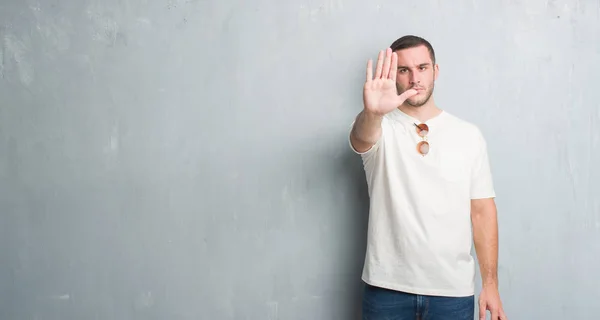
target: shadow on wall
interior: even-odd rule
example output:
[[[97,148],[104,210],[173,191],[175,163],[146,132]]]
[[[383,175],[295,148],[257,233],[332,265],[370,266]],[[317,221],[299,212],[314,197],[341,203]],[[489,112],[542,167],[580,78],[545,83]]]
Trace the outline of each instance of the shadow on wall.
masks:
[[[361,277],[366,247],[367,230],[369,211],[369,199],[365,175],[360,156],[347,149],[341,156],[337,158],[336,167],[339,168],[340,179],[345,183],[345,190],[348,194],[345,198],[349,202],[341,207],[347,208],[347,218],[351,220],[349,223],[345,223],[349,228],[343,234],[343,242],[350,252],[348,259],[351,263],[346,270],[351,277],[347,299],[343,304],[348,308],[339,313],[341,319],[361,319],[361,305],[363,284]]]

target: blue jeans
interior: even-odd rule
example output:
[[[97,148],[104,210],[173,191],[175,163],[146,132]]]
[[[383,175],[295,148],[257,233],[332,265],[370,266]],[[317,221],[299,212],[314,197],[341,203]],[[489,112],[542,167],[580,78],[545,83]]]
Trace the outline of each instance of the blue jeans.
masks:
[[[386,289],[365,284],[362,303],[363,320],[474,320],[474,296],[460,297],[449,297],[418,295]]]

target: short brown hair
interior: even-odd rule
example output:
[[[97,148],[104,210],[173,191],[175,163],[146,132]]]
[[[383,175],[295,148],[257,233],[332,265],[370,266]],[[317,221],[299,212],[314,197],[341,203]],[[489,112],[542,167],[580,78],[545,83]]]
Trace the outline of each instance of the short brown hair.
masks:
[[[417,36],[411,35],[407,35],[398,39],[392,43],[390,47],[393,52],[404,49],[417,47],[422,45],[426,47],[428,50],[433,63],[434,64],[436,63],[435,54],[434,50],[432,46],[428,41],[423,38]]]

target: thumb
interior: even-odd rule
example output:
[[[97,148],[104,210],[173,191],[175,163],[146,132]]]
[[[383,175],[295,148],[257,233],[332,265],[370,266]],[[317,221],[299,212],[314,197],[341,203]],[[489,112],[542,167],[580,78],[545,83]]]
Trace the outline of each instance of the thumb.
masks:
[[[400,104],[404,103],[405,100],[418,93],[418,91],[414,89],[411,89],[407,90],[398,96],[398,104]]]

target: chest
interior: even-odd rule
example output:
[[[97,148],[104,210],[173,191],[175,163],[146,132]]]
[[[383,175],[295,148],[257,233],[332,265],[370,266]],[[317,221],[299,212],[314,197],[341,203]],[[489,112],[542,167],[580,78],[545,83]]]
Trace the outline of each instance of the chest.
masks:
[[[470,179],[475,152],[473,144],[470,139],[459,132],[448,130],[431,131],[426,137],[421,137],[415,132],[398,126],[389,128],[390,132],[386,132],[386,143],[385,147],[388,161],[392,161],[394,165],[402,167],[402,171],[406,172],[408,176],[416,176],[436,182],[465,182]],[[419,154],[418,147],[422,141],[426,141],[429,147],[429,152],[425,155]]]

